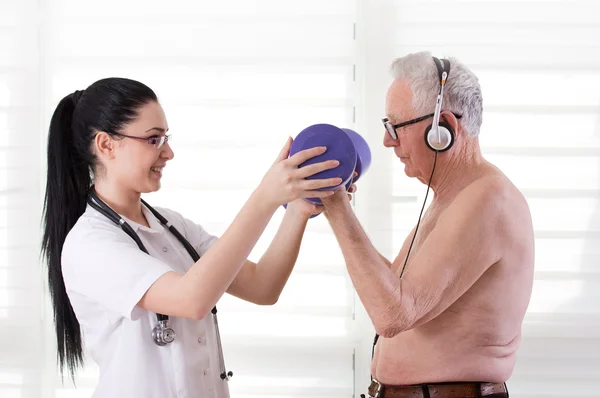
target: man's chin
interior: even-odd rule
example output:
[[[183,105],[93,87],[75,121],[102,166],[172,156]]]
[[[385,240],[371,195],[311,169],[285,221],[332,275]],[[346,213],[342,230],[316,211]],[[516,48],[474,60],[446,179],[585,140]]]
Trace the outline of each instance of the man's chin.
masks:
[[[415,171],[410,165],[404,164],[404,172],[407,177],[413,178],[417,176],[418,175]]]

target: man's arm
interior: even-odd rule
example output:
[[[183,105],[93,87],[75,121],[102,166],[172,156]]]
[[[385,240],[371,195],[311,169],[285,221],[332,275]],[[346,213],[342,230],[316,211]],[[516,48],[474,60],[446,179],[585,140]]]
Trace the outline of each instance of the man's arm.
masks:
[[[410,262],[410,266],[401,279],[386,265],[369,240],[348,204],[335,198],[324,200],[327,217],[338,240],[356,290],[378,333],[384,337],[392,337],[405,330],[411,329],[426,317],[430,319],[440,314],[462,295],[489,267],[500,259],[502,254],[503,240],[506,235],[503,215],[507,193],[504,184],[496,178],[490,178],[475,183],[464,191],[448,209]]]
[[[272,305],[276,303],[284,287],[288,280],[297,259],[303,235],[309,217],[300,213],[292,206],[288,206],[281,224],[273,240],[257,264],[247,259],[237,276],[229,287],[227,292],[246,301],[261,305]]]
[[[390,268],[392,264],[389,260],[379,253],[378,253],[381,260],[385,263],[388,268]]]

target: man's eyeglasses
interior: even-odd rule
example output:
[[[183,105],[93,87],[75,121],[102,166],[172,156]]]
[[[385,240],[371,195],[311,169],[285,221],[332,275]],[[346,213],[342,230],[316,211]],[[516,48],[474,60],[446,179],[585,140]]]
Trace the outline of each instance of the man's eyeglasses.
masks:
[[[139,137],[122,134],[114,133],[113,135],[129,138],[138,140],[146,142],[151,145],[152,145],[157,149],[159,149],[171,139],[171,135],[163,135],[161,136],[157,135],[149,137]]]
[[[396,124],[391,123],[388,118],[383,118],[382,121],[387,131],[395,141],[397,137],[396,129],[417,123],[432,117],[435,115],[432,113],[427,115],[400,123]],[[459,119],[463,116],[453,113],[456,118]]]

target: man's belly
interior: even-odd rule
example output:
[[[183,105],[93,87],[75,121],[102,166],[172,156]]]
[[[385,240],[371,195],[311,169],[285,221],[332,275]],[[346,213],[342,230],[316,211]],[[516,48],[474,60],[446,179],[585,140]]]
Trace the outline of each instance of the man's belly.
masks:
[[[448,329],[435,332],[417,328],[400,334],[390,339],[380,337],[372,364],[372,376],[383,384],[396,385],[461,381],[504,382],[510,377],[515,363],[515,353],[520,338],[512,338],[511,341],[497,344],[490,342],[489,336],[480,335],[474,330],[468,333]]]

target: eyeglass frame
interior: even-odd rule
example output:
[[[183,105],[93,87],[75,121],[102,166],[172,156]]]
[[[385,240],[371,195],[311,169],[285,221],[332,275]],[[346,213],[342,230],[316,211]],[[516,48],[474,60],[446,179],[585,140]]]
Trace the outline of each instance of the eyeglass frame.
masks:
[[[148,137],[142,137],[132,136],[118,133],[114,133],[111,135],[135,139],[140,141],[144,141],[149,144],[154,146],[157,150],[161,148],[168,143],[171,138],[171,134],[159,135],[155,135]]]
[[[435,112],[427,115],[396,124],[391,123],[388,118],[382,118],[382,121],[387,132],[394,140],[398,139],[396,129],[410,125],[415,124],[422,121],[434,116]],[[451,112],[457,119],[461,119],[462,115]]]

